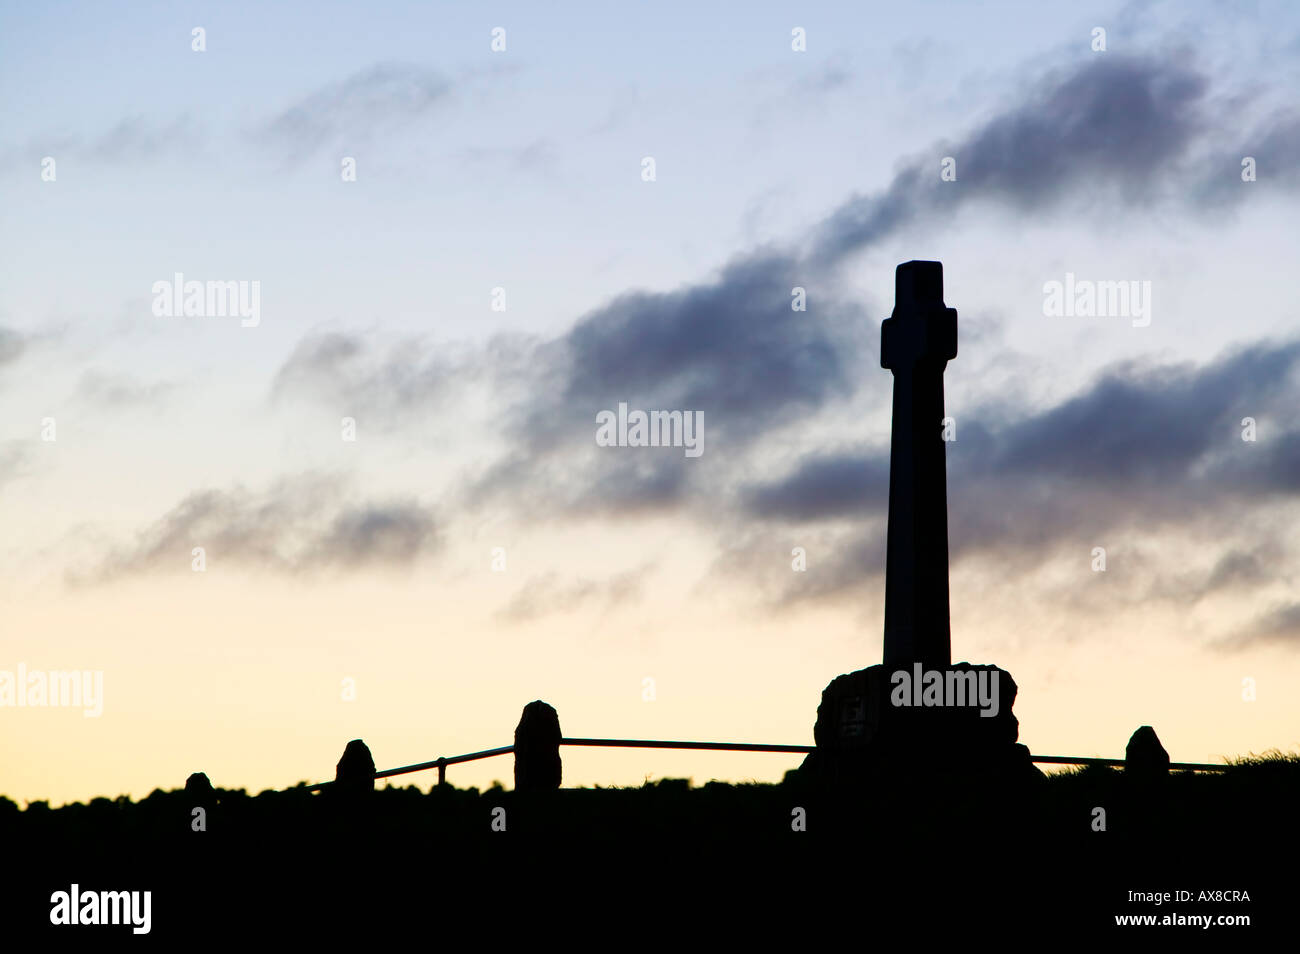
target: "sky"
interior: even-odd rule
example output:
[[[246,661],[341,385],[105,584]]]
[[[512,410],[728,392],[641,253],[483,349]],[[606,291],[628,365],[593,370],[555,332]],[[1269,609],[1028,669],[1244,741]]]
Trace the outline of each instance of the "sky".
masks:
[[[953,658],[1003,666],[1017,679],[1020,738],[1035,754],[1118,757],[1135,727],[1152,724],[1175,761],[1207,761],[1300,745],[1297,495],[1300,490],[1300,310],[1292,283],[1300,249],[1300,12],[1288,3],[912,4],[292,4],[9,5],[0,25],[0,670],[98,672],[101,709],[0,705],[0,793],[55,804],[176,787],[201,770],[219,787],[258,790],[329,779],[348,739],[364,738],[381,769],[509,744],[523,704],[547,700],[569,736],[810,744],[821,690],[835,677],[881,659],[891,374],[879,366],[879,322],[890,314],[898,262],[942,260],[946,303],[958,311],[959,353],[945,372]],[[659,777],[777,781],[799,755],[566,748],[565,785],[628,785]],[[599,445],[597,415],[620,406],[702,414],[703,450]],[[159,296],[179,272],[185,282],[236,283],[250,308],[238,314],[169,313]],[[1121,315],[1048,307],[1050,283],[1121,282],[1141,293]],[[453,766],[457,785],[511,784],[509,758]]]

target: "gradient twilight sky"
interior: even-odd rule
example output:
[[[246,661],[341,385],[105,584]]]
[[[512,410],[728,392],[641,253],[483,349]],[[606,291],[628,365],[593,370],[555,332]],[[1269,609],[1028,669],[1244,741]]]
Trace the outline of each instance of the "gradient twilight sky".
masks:
[[[879,323],[892,307],[894,266],[912,258],[944,261],[946,303],[959,311],[959,354],[946,373],[947,409],[958,425],[948,456],[953,657],[1007,667],[1018,681],[1021,740],[1038,754],[1119,756],[1135,727],[1152,723],[1175,761],[1300,746],[1300,548],[1300,309],[1294,287],[1300,252],[1300,11],[1291,3],[1036,4],[267,4],[11,4],[0,23],[0,668],[103,670],[104,711],[0,708],[0,794],[55,803],[175,787],[200,769],[218,786],[256,790],[330,778],[348,739],[365,738],[381,768],[507,744],[525,702],[548,700],[568,735],[809,743],[821,690],[836,675],[880,661],[891,375],[879,367]],[[777,780],[800,756],[565,749],[565,784],[636,784],[647,776]],[[704,411],[706,452],[595,446],[595,414],[618,405]],[[179,271],[188,279],[261,282],[261,320],[154,316],[152,286]],[[1043,285],[1066,277],[1151,282],[1151,320],[1045,316]],[[509,758],[451,768],[459,786],[511,779]],[[793,286],[807,288],[807,312],[790,310]],[[807,549],[807,572],[791,571],[791,548]],[[1257,159],[1257,182],[1241,181],[1243,156]],[[957,181],[939,179],[944,156],[957,159]],[[1245,416],[1258,420],[1258,441],[1240,439]],[[341,180],[342,158],[356,158],[357,182]],[[807,30],[807,52],[791,50],[792,28]]]

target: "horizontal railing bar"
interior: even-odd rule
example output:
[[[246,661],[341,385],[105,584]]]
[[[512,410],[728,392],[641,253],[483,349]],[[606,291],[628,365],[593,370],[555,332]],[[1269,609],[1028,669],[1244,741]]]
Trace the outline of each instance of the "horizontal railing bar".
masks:
[[[581,746],[650,748],[790,753],[811,753],[817,750],[815,746],[750,743],[704,742],[651,740],[572,738],[560,738],[560,745]],[[378,779],[425,770],[512,753],[515,746],[508,745],[478,752],[443,758],[387,770],[376,772],[373,778]],[[1096,765],[1125,768],[1126,760],[1095,757],[1031,756],[1031,762],[1047,764]],[[1225,764],[1177,762],[1169,765],[1171,771],[1223,771],[1230,767]],[[307,791],[318,791],[334,784],[328,781],[305,787]]]
[[[563,745],[653,748],[695,749],[768,752],[809,753],[815,751],[815,746],[747,743],[699,742],[610,739],[562,738],[559,743]]]
[[[445,757],[421,763],[376,772],[372,778],[377,779],[438,768],[444,768],[448,765],[460,763],[512,753],[514,749],[514,745],[510,745],[451,757]],[[333,785],[333,780],[306,786],[305,791],[317,791]]]
[[[436,768],[442,765],[449,765],[512,753],[514,749],[514,745],[510,745],[468,754],[443,758],[426,762],[378,772],[373,776],[377,779],[391,776]]]
[[[1126,760],[1090,757],[1031,756],[1032,761],[1038,763],[1056,764],[1099,765],[1122,768],[1126,765]],[[1221,771],[1231,767],[1225,764],[1171,762],[1169,768],[1173,771],[1187,770],[1194,771]]]
[[[606,739],[561,738],[561,744],[570,745],[692,749],[808,753],[815,751],[815,746],[665,741]],[[1105,765],[1123,768],[1126,760],[1088,757],[1031,756],[1031,761],[1038,763],[1092,765]],[[1204,763],[1170,763],[1170,770],[1219,771],[1226,769],[1227,765]]]

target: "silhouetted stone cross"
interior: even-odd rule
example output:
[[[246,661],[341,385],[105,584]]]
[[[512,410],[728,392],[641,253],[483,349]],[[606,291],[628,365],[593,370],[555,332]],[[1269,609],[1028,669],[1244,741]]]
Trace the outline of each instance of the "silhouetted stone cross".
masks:
[[[957,355],[957,311],[943,305],[942,263],[911,260],[896,269],[896,301],[892,315],[881,324],[881,365],[894,375],[890,471],[883,663],[890,669],[921,662],[927,670],[951,665],[949,610],[945,446],[942,430],[944,411],[943,374],[947,361]]]

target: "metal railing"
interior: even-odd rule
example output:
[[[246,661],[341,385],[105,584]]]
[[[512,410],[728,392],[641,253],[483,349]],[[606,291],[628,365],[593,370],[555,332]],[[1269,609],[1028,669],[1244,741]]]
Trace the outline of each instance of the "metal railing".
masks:
[[[816,746],[746,743],[613,739],[573,738],[564,737],[560,741],[560,745],[581,746],[765,752],[807,754],[816,751]],[[428,761],[376,772],[373,778],[378,779],[437,768],[438,772],[438,785],[446,784],[446,767],[450,765],[514,753],[514,744],[501,747]],[[1031,761],[1036,763],[1092,766],[1125,767],[1125,760],[1094,757],[1075,757],[1031,755]],[[1230,767],[1226,764],[1170,762],[1170,771],[1223,771]],[[306,791],[322,790],[334,785],[333,780],[306,786]]]
[[[1123,768],[1126,763],[1124,759],[1114,759],[1091,757],[1031,756],[1031,761],[1036,763],[1077,765],[1092,766],[1096,765]],[[1223,771],[1230,767],[1228,764],[1207,763],[1171,762],[1169,766],[1170,771]]]

